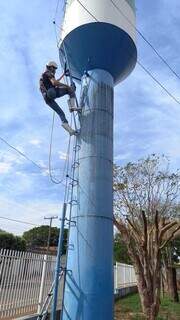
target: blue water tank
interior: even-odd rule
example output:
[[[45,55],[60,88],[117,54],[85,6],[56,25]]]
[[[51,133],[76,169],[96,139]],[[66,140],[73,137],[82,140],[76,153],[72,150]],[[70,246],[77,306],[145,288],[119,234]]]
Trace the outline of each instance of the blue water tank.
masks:
[[[135,66],[137,60],[136,37],[135,22],[136,24],[134,0],[113,0],[114,4],[109,0],[80,0],[69,0],[67,3],[63,26],[62,29],[62,40],[60,50],[62,53],[66,50],[66,55],[68,59],[73,75],[79,78],[83,75],[85,70],[101,69],[107,71],[113,76],[114,82],[116,84],[126,78],[131,72]]]

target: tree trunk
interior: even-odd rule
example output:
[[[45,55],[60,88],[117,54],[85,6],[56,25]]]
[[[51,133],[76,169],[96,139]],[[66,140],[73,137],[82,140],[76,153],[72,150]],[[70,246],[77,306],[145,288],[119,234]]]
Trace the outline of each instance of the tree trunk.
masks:
[[[173,276],[174,290],[174,302],[179,302],[178,288],[177,283],[177,277],[176,268],[173,268]]]
[[[141,275],[136,274],[137,277],[138,289],[141,302],[142,310],[145,315],[147,320],[155,320],[157,316],[159,311],[160,301],[159,292],[155,290],[154,294],[153,291],[149,292],[150,291],[146,288],[146,284],[141,276]]]
[[[147,316],[147,320],[156,320],[157,318],[156,308],[151,308],[150,311],[150,313],[148,317]]]
[[[179,299],[177,286],[176,269],[173,267],[169,266],[167,269],[167,275],[168,287],[168,291],[170,298],[173,302],[179,302]]]
[[[135,266],[137,282],[139,294],[141,302],[142,310],[145,315],[147,320],[155,320],[157,317],[159,311],[160,301],[160,271],[159,268],[154,276],[154,280],[151,287],[149,283],[147,283],[147,279],[145,279],[144,270],[140,269],[145,266],[135,265],[133,266]]]

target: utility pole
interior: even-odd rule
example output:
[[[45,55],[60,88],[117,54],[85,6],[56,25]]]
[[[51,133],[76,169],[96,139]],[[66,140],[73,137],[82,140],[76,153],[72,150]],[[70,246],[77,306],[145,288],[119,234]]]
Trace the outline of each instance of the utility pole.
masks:
[[[44,217],[45,220],[49,220],[50,221],[49,228],[48,236],[47,245],[47,256],[49,252],[50,242],[51,232],[52,222],[53,220],[58,218],[58,216],[51,216],[49,217]]]

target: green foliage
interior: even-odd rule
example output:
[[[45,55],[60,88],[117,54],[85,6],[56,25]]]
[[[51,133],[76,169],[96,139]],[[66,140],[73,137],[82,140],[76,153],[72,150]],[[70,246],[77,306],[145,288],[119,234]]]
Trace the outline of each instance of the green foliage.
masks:
[[[168,296],[166,296],[162,299],[161,303],[160,314],[164,311],[169,316],[168,319],[171,319],[170,315],[171,316],[175,316],[171,318],[174,319],[180,319],[180,303],[178,303],[172,302]]]
[[[36,227],[24,232],[23,237],[26,241],[27,246],[30,250],[31,249],[39,247],[47,247],[47,243],[49,231],[49,226],[47,225],[43,225],[45,226]],[[59,228],[55,227],[51,227],[50,247],[57,247],[58,245],[59,232]],[[64,232],[64,243],[63,252],[64,254],[66,250],[67,236],[67,229],[65,229]]]
[[[127,246],[126,245],[123,241],[120,234],[119,233],[115,235],[114,240],[114,262],[119,262],[128,264],[132,264],[131,260],[128,254]]]
[[[0,248],[6,249],[17,250],[23,251],[26,250],[26,244],[25,240],[21,237],[17,236],[15,236],[12,234],[4,231],[0,231]]]
[[[138,320],[142,319],[144,320],[146,319],[142,314],[140,299],[138,294],[133,294],[119,300],[115,305],[115,318],[116,320],[125,319],[129,319],[134,320],[138,319]],[[171,302],[169,298],[167,296],[161,299],[161,303],[159,315],[156,320],[168,320],[166,319],[173,320],[180,319],[180,304]],[[127,317],[130,315],[131,313],[131,317]]]

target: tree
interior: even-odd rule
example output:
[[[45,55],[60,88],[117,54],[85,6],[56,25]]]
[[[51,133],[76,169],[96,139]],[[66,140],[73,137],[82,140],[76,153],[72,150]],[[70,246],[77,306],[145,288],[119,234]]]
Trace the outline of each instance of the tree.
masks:
[[[0,233],[0,248],[5,249],[18,250],[22,251],[26,250],[26,244],[25,240],[21,237],[17,236],[15,236],[12,234],[1,230]]]
[[[161,252],[178,231],[180,227],[179,221],[175,218],[177,213],[179,190],[180,192],[180,179],[179,170],[175,173],[170,173],[168,160],[164,157],[158,157],[153,155],[144,160],[139,160],[136,164],[130,163],[123,168],[115,166],[114,173],[114,204],[116,217],[114,222],[128,248],[128,252],[134,265],[143,312],[149,320],[155,320],[158,314],[160,303],[160,290]]]
[[[42,226],[33,228],[25,232],[24,231],[23,237],[26,241],[27,247],[30,249],[36,249],[40,247],[44,247],[45,248],[47,247],[47,243],[49,230],[49,226],[48,225],[44,225]],[[51,227],[50,246],[51,247],[57,247],[58,245],[59,232],[59,228],[55,227]],[[64,232],[64,236],[63,255],[66,251],[67,235],[67,229],[65,229]]]
[[[129,256],[127,247],[125,243],[124,243],[120,234],[118,233],[117,232],[114,238],[114,262],[118,262],[128,264],[132,264],[132,262]]]
[[[177,284],[177,279],[176,268],[175,263],[179,263],[180,251],[180,238],[178,235],[178,237],[169,243],[167,247],[163,250],[162,257],[163,265],[165,272],[165,276],[163,279],[170,298],[174,302],[179,302],[179,298]]]

